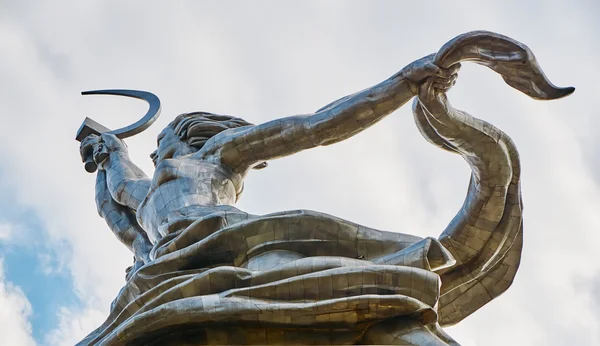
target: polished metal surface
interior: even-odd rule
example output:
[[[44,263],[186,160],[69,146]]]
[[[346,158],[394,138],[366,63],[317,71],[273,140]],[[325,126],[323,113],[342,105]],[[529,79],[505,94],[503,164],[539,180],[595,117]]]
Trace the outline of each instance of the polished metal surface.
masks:
[[[118,138],[122,139],[127,138],[140,133],[153,124],[160,115],[161,106],[159,98],[155,95],[149,92],[136,90],[118,89],[111,89],[109,90],[95,90],[82,92],[82,95],[113,95],[129,97],[140,99],[145,101],[149,104],[149,108],[145,115],[139,120],[133,124],[116,130],[111,130],[89,118],[86,118],[77,132],[76,140],[81,142],[90,135],[100,135],[103,133],[108,133],[114,135]],[[97,167],[91,155],[86,155],[83,159],[86,171],[92,173],[96,171]]]
[[[181,114],[158,135],[158,148],[151,156],[156,168],[151,179],[130,160],[125,144],[113,134],[89,135],[81,143],[81,157],[91,154],[98,166],[96,196],[98,210],[118,239],[134,252],[135,262],[126,275],[127,282],[112,304],[107,321],[81,341],[81,345],[226,345],[239,344],[300,345],[372,344],[385,345],[459,345],[441,327],[456,324],[505,291],[513,281],[520,262],[523,240],[519,157],[514,142],[498,128],[451,106],[445,92],[454,85],[461,62],[469,60],[489,67],[501,75],[509,85],[536,99],[553,99],[571,94],[574,88],[557,88],[548,81],[527,46],[499,34],[478,31],[460,35],[442,47],[440,51],[411,63],[390,78],[370,88],[335,101],[311,114],[281,118],[257,126],[235,117],[200,112]],[[243,191],[244,179],[251,169],[263,167],[267,161],[316,147],[340,142],[368,128],[413,98],[413,115],[418,128],[427,141],[447,151],[463,156],[472,169],[466,202],[437,240],[373,229],[318,212],[306,210],[285,211],[267,215],[251,215],[233,207]]]

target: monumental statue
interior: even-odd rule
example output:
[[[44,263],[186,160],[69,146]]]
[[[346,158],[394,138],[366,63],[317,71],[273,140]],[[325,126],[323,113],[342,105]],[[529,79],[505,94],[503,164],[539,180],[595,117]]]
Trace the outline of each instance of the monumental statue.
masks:
[[[488,67],[502,76],[507,84],[533,98],[543,100],[555,99],[571,94],[575,88],[559,88],[548,82],[529,47],[507,37],[482,30],[456,36],[436,53],[414,61],[383,82],[333,102],[311,114],[291,116],[256,125],[236,117],[202,112],[179,114],[157,137],[157,148],[151,155],[156,169],[150,178],[131,161],[123,139],[148,127],[158,115],[161,102],[151,93],[127,90],[104,90],[91,93],[124,95],[144,99],[151,105],[147,114],[135,124],[113,132],[88,118],[77,134],[86,170],[96,173],[96,200],[98,211],[117,238],[134,253],[134,263],[126,272],[126,282],[111,306],[110,314],[104,323],[81,341],[80,345],[310,345],[372,344],[383,345],[459,345],[441,327],[454,325],[503,293],[512,283],[520,262],[523,238],[519,156],[513,141],[498,128],[451,106],[445,92],[454,85],[461,61],[471,61]],[[250,215],[233,206],[242,194],[245,176],[253,169],[263,169],[269,161],[315,147],[338,143],[370,127],[412,99],[414,120],[423,137],[437,147],[461,156],[472,169],[465,203],[438,238],[426,238],[374,229],[316,211],[304,210],[284,211],[266,215]]]

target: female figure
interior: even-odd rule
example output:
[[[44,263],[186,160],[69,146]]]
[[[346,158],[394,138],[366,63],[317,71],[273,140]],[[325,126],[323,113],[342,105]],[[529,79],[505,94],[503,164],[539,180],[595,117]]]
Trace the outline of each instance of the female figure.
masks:
[[[451,107],[444,94],[454,84],[460,59],[472,53],[473,42],[491,45],[497,52],[489,57],[479,51],[475,57],[500,73],[515,70],[505,66],[517,62],[520,69],[540,71],[526,47],[516,51],[501,35],[468,33],[435,53],[412,63],[382,83],[336,101],[311,114],[288,117],[253,126],[240,118],[198,112],[179,115],[158,137],[157,149],[151,156],[156,168],[151,180],[129,158],[125,144],[112,135],[91,136],[82,142],[81,153],[93,150],[99,166],[96,187],[97,208],[119,239],[135,253],[135,262],[106,322],[84,340],[82,344],[326,344],[382,344],[457,345],[439,326],[457,323],[508,288],[518,267],[522,240],[518,157],[513,143],[506,135],[489,124]],[[264,167],[267,161],[318,146],[336,143],[363,131],[417,95],[414,118],[423,135],[434,145],[464,156],[473,171],[466,204],[438,240],[376,230],[323,214],[304,210],[283,212],[262,216],[250,215],[233,207],[242,192],[244,179],[250,170]],[[524,76],[504,73],[506,81],[521,90],[546,89],[520,83]]]

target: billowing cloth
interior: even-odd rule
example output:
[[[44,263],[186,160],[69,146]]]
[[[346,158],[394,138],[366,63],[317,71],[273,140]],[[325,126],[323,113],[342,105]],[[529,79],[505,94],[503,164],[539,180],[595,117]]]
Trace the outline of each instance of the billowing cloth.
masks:
[[[520,187],[520,164],[518,152],[515,145],[509,136],[491,124],[452,107],[445,94],[432,92],[431,80],[422,85],[413,105],[413,113],[418,129],[427,141],[444,150],[461,155],[472,169],[467,197],[462,207],[440,237],[440,241],[457,261],[455,266],[440,271],[442,286],[439,304],[440,325],[452,325],[459,322],[505,291],[512,283],[520,263],[523,237],[522,224],[522,203]],[[575,89],[571,87],[559,88],[551,83],[541,69],[532,51],[522,43],[502,35],[485,31],[474,31],[456,37],[444,45],[436,55],[434,60],[437,65],[446,68],[462,60],[468,60],[485,66],[500,74],[508,85],[535,99],[548,100],[560,98],[571,94]]]
[[[453,265],[454,259],[436,239],[375,230],[324,214],[302,210],[259,216],[249,215],[227,205],[206,210],[200,215],[183,219],[168,225],[167,235],[156,244],[152,252],[154,260],[131,277],[114,302],[109,316],[105,323],[83,340],[81,344],[146,344],[179,327],[184,334],[193,330],[198,344],[220,341],[224,344],[271,343],[275,340],[312,343],[351,344],[358,342],[367,327],[381,320],[407,315],[423,324],[437,323],[436,307],[440,292],[440,277],[433,272]],[[259,265],[275,267],[260,271],[247,269],[258,260]],[[260,260],[274,254],[279,261]],[[310,338],[302,336],[303,331],[309,331]]]
[[[416,330],[431,334],[437,345],[457,345],[439,327],[457,323],[502,293],[511,285],[520,262],[522,246],[522,207],[520,189],[520,163],[515,145],[507,135],[490,124],[452,107],[444,94],[432,92],[430,80],[419,88],[413,112],[418,129],[430,143],[464,158],[472,169],[468,194],[463,206],[438,240],[375,230],[324,214],[300,210],[260,216],[249,215],[229,206],[200,209],[165,226],[160,233],[167,235],[154,245],[151,262],[134,274],[116,298],[105,323],[83,340],[81,344],[160,344],[164,342],[201,345],[206,344],[354,344],[373,340],[373,333],[381,333],[390,345]],[[447,67],[461,60],[471,60],[489,67],[500,74],[509,85],[536,99],[553,99],[571,94],[573,88],[557,88],[548,81],[528,48],[512,39],[490,32],[472,32],[454,38],[439,51],[434,61],[440,66]]]

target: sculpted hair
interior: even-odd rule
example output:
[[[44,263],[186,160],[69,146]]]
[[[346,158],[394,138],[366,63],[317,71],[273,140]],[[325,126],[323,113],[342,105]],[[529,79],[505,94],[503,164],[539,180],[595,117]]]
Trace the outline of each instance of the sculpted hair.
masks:
[[[200,150],[209,139],[219,133],[228,129],[254,125],[240,118],[226,115],[221,115],[204,112],[183,113],[177,117],[168,125],[174,129],[175,134],[179,136],[180,140],[184,141],[193,148]],[[267,167],[267,163],[263,162],[253,167],[255,169],[261,169]]]
[[[253,125],[243,119],[225,115],[220,115],[203,112],[183,113],[176,117],[169,125],[179,137],[183,141],[192,147],[198,149],[202,148],[207,141],[215,135],[227,129]]]

